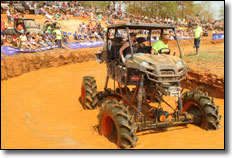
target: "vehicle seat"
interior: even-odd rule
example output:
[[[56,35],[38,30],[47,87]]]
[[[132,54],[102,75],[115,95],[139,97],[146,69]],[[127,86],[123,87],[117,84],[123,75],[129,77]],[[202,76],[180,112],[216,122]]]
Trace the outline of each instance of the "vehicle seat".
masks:
[[[113,45],[112,44],[111,49],[112,50],[108,51],[108,55],[107,56],[108,60],[114,60],[114,56],[116,59],[120,58],[119,51],[119,49],[123,46],[121,45]]]
[[[153,47],[149,46],[144,46],[146,47],[139,48],[137,49],[137,53],[150,53],[151,52],[151,48]]]

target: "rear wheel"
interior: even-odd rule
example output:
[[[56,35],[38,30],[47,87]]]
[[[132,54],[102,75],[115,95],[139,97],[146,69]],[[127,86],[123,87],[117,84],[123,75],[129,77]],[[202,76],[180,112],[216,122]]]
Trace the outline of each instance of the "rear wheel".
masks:
[[[98,101],[97,94],[97,90],[96,79],[95,81],[94,77],[89,76],[85,76],[83,79],[82,83],[81,92],[81,102],[84,107],[84,108],[89,109],[95,109],[97,106]]]
[[[12,43],[13,41],[13,36],[11,35],[7,35],[6,38],[6,42],[8,43]]]
[[[188,91],[183,94],[183,112],[187,112],[193,115],[194,117],[193,123],[198,126],[204,129],[209,130],[215,130],[220,128],[220,124],[219,123],[221,116],[219,116],[219,107],[214,105],[214,103],[213,99],[211,99],[205,94],[198,92],[192,91]]]
[[[128,110],[123,104],[120,100],[120,102],[116,100],[107,100],[101,105],[98,117],[99,121],[99,132],[107,137],[110,141],[114,142],[121,148],[127,148],[134,147],[138,139],[136,135],[136,125],[135,125],[133,117]]]

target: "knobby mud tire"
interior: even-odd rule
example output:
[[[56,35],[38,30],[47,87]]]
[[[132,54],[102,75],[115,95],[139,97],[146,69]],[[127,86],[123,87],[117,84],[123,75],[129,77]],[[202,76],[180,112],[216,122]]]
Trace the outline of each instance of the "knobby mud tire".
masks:
[[[89,109],[91,110],[96,108],[98,103],[97,90],[96,79],[95,81],[94,77],[89,76],[85,76],[83,79],[82,83],[81,92],[81,102],[85,109]]]
[[[214,102],[215,101],[206,94],[200,92],[192,91],[194,90],[186,92],[182,95],[183,101],[183,112],[187,112],[193,114],[194,116],[194,118],[193,123],[198,126],[206,130],[215,130],[220,128],[220,124],[219,122],[221,117],[219,114],[219,106],[215,106]]]
[[[130,113],[128,109],[124,106],[122,101],[118,101],[113,99],[110,99],[103,102],[101,107],[100,108],[98,117],[99,121],[99,133],[106,136],[109,140],[109,137],[113,135],[115,137],[114,141],[117,145],[118,147],[123,148],[129,148],[134,147],[138,139],[136,135],[136,125],[135,125],[133,116]]]

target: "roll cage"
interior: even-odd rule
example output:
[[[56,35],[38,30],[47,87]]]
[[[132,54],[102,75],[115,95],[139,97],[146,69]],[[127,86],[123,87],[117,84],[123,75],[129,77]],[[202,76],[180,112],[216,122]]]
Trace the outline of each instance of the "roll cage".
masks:
[[[127,38],[129,42],[130,52],[131,50],[132,57],[133,59],[133,47],[131,43],[132,43],[130,39],[130,30],[146,30],[148,31],[148,35],[147,40],[149,43],[149,47],[151,47],[151,35],[153,30],[161,30],[160,35],[162,35],[164,30],[167,29],[172,29],[174,33],[174,38],[177,42],[180,54],[180,58],[182,58],[182,54],[178,38],[176,34],[176,29],[177,27],[173,25],[161,24],[149,24],[131,23],[124,23],[120,24],[116,24],[107,26],[107,57],[109,60],[108,56],[112,56],[110,58],[110,60],[116,60],[120,59],[118,57],[119,46],[116,46],[117,41],[119,38],[119,34],[118,30],[120,29],[124,29],[126,30]],[[109,40],[113,41],[114,42],[113,51],[111,51],[111,46],[109,49]],[[109,36],[110,30],[114,30],[114,33],[113,38],[110,38]]]

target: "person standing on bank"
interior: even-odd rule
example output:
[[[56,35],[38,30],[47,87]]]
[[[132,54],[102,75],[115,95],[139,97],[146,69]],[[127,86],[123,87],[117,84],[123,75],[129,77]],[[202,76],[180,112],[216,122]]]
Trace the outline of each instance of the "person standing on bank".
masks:
[[[198,22],[196,25],[196,28],[194,30],[194,48],[196,48],[196,54],[198,57],[199,53],[200,41],[201,35],[202,37],[202,32],[203,32],[202,28]]]
[[[60,27],[56,27],[58,28],[54,31],[56,34],[56,38],[58,46],[58,48],[62,48],[62,33],[60,29]]]

